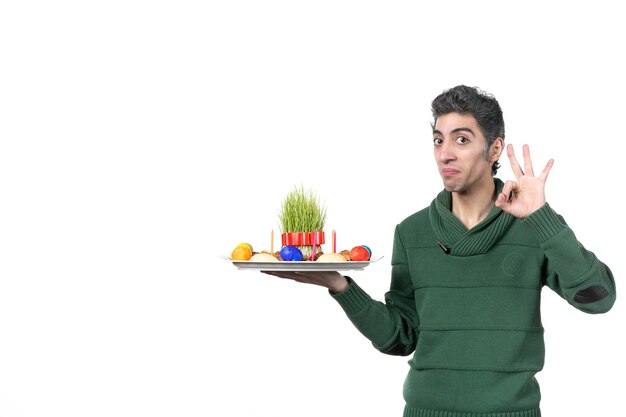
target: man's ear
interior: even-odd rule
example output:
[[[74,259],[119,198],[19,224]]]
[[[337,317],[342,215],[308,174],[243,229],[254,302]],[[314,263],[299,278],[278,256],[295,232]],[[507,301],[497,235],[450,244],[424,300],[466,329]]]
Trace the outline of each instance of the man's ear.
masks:
[[[504,149],[504,139],[500,137],[497,137],[493,142],[490,147],[489,154],[490,161],[495,161],[499,159]]]

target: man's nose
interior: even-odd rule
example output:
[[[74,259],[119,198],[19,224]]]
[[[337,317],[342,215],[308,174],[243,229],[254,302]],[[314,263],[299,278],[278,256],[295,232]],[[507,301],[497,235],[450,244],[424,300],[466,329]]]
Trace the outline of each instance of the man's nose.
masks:
[[[445,141],[438,147],[437,148],[437,159],[442,162],[446,162],[455,159],[455,155],[453,149],[453,147],[446,141]]]

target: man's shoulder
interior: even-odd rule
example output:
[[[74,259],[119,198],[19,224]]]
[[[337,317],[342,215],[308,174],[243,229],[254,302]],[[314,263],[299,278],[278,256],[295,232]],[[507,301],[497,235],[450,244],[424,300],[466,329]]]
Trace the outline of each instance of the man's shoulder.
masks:
[[[398,225],[400,229],[404,230],[409,229],[413,229],[416,227],[423,227],[424,224],[430,224],[429,213],[429,207],[426,207],[410,215],[403,220]]]
[[[430,221],[429,211],[429,207],[425,207],[407,217],[398,224],[397,229],[398,236],[405,246],[406,247],[421,247],[427,244],[425,242],[433,242],[435,239]]]

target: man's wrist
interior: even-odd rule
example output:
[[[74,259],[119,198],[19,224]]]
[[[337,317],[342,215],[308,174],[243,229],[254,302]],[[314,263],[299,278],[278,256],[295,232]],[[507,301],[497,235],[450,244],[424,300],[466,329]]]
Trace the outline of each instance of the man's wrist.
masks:
[[[328,288],[332,294],[339,294],[347,290],[349,286],[349,282],[348,277],[342,276],[336,280],[334,280],[329,284]]]
[[[537,210],[524,219],[523,222],[530,226],[533,231],[537,234],[540,244],[550,239],[561,231],[565,226],[559,217],[549,205],[550,204],[546,203],[538,210]]]

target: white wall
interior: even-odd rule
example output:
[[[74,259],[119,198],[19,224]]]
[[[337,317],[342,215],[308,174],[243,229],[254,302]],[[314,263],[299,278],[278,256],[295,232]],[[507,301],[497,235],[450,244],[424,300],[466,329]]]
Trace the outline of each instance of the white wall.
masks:
[[[446,88],[459,84],[476,85],[496,95],[504,110],[509,144],[530,144],[536,168],[552,157],[556,162],[548,183],[548,201],[567,219],[581,241],[611,267],[619,282],[625,271],[620,234],[624,232],[621,197],[625,148],[623,126],[623,27],[617,7],[603,0],[581,5],[575,2],[466,2],[279,1],[131,2],[4,2],[0,8],[0,416],[285,416],[402,415],[401,390],[408,359],[380,355],[352,326],[324,290],[237,269],[221,258],[243,240],[267,250],[272,227],[278,232],[277,211],[284,195],[296,184],[314,188],[328,205],[328,229],[336,229],[339,249],[367,243],[384,260],[353,276],[373,297],[381,299],[388,285],[393,227],[406,216],[428,204],[441,187],[431,153],[429,101]],[[621,405],[624,342],[617,338],[625,328],[621,299],[607,316],[586,316],[545,290],[543,309],[548,363],[539,376],[545,416],[614,415]],[[512,178],[506,159],[500,177]]]

